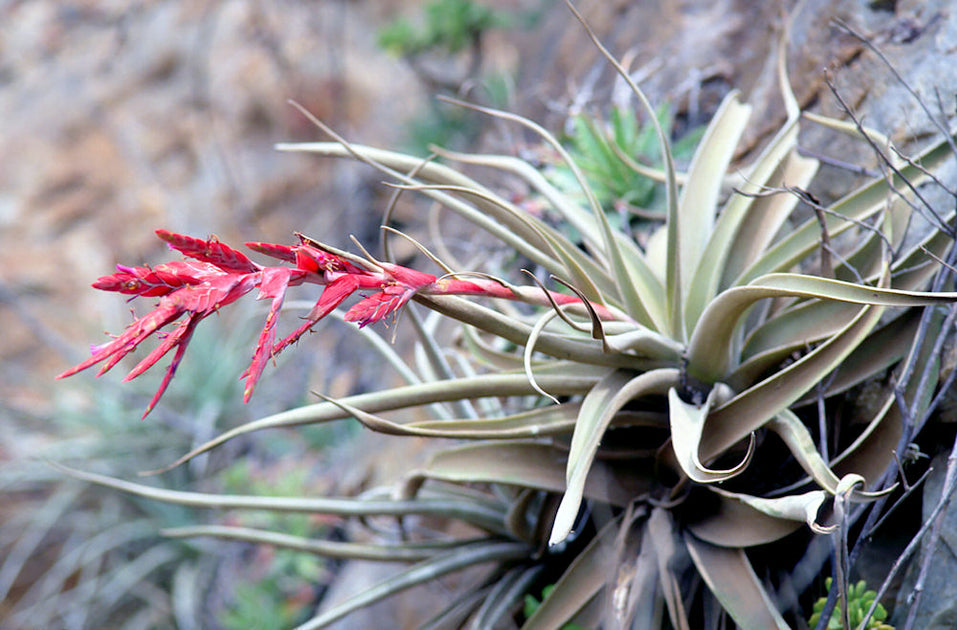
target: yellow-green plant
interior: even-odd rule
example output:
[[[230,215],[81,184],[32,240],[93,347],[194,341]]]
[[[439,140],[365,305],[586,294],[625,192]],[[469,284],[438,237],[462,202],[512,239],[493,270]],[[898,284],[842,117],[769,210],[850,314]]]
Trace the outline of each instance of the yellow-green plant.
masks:
[[[866,630],[894,630],[893,626],[883,622],[887,619],[887,611],[878,603],[870,620],[866,623],[864,622],[865,616],[876,598],[876,592],[868,589],[865,581],[861,580],[854,584],[849,585],[847,591],[848,620],[851,628],[862,628]],[[846,630],[843,620],[842,610],[838,608],[833,611],[824,630]],[[817,599],[813,607],[813,613],[808,622],[811,628],[816,628],[820,620],[821,614],[826,605],[827,597]],[[830,590],[832,583],[832,578],[826,578],[826,588]]]
[[[939,263],[953,245],[953,212],[938,212],[917,189],[952,153],[948,138],[911,159],[886,158],[887,173],[824,205],[806,192],[819,164],[795,151],[802,117],[788,87],[782,58],[778,67],[789,117],[763,150],[731,178],[727,171],[752,109],[730,93],[708,126],[686,173],[676,173],[667,137],[656,127],[664,168],[654,173],[666,191],[666,221],[643,248],[609,223],[581,170],[553,136],[533,122],[505,112],[475,108],[534,132],[566,161],[588,203],[583,207],[554,187],[536,168],[514,156],[436,152],[445,163],[350,143],[316,121],[335,141],[279,145],[281,150],[355,159],[381,171],[401,190],[420,193],[504,242],[563,288],[558,292],[456,268],[427,251],[442,275],[419,272],[364,254],[354,255],[304,238],[294,247],[255,243],[252,248],[295,266],[263,267],[221,243],[162,232],[161,237],[194,260],[151,269],[127,268],[99,282],[103,288],[162,297],[157,308],[77,368],[105,361],[107,368],[164,325],[180,322],[130,374],[136,377],[166,352],[177,350],[163,392],[197,322],[252,289],[273,302],[247,377],[247,397],[269,360],[356,291],[365,295],[344,317],[365,326],[416,302],[434,312],[426,321],[411,307],[403,311],[420,337],[419,361],[407,366],[387,347],[378,346],[409,382],[405,386],[299,407],[230,430],[184,456],[174,466],[242,434],[352,418],[384,434],[453,440],[397,485],[350,498],[258,497],[168,491],[85,473],[76,476],[158,500],[205,507],[326,513],[350,518],[395,517],[407,536],[392,542],[332,542],[261,530],[195,527],[169,534],[242,539],[336,557],[415,563],[412,567],[300,626],[317,629],[388,595],[473,565],[492,567],[434,619],[435,624],[494,627],[506,618],[519,619],[524,595],[554,581],[555,586],[522,625],[527,629],[586,626],[687,628],[690,619],[707,615],[704,627],[717,627],[724,613],[744,629],[788,627],[745,550],[781,539],[806,525],[817,535],[843,530],[852,504],[873,499],[882,491],[897,442],[910,440],[938,384],[944,306],[957,302]],[[837,422],[826,403],[891,370],[897,380],[860,433],[829,454]],[[481,165],[519,178],[581,236],[583,247],[449,163]],[[288,287],[321,284],[324,291],[302,325],[285,340],[275,343],[276,322]],[[418,539],[407,523],[415,516],[439,517],[471,526],[463,538]],[[434,324],[439,315],[463,323],[455,344],[441,341]],[[858,126],[819,118],[815,120],[879,144],[880,137]],[[905,241],[907,226],[924,218],[931,227],[916,245]],[[643,92],[630,85],[651,120],[657,120]],[[821,435],[816,443],[808,424],[818,410]],[[412,409],[432,414],[387,417],[382,412]],[[799,203],[814,209],[809,219],[794,215]],[[537,305],[538,309],[513,309],[515,300]],[[626,80],[628,73],[594,40]]]

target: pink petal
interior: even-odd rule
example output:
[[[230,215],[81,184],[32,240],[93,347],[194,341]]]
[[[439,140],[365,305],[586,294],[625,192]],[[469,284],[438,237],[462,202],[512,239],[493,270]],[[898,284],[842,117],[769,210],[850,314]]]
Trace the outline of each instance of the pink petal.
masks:
[[[177,343],[178,347],[175,355],[162,380],[158,389],[148,404],[140,420],[144,420],[154,408],[165,392],[172,379],[185,352],[189,340],[197,323],[203,318],[201,317],[191,317],[180,334]]]
[[[64,378],[86,369],[108,358],[111,360],[100,370],[99,375],[103,374],[111,368],[140,343],[157,330],[180,316],[183,312],[170,304],[162,304],[145,316],[137,319],[119,336],[112,341],[97,347],[93,355],[79,364],[60,374],[56,378]]]
[[[290,283],[291,278],[297,273],[297,270],[283,267],[267,267],[261,272],[259,288],[260,292],[256,299],[274,298],[278,296],[284,295]]]
[[[202,284],[185,286],[163,298],[184,311],[197,312],[211,312],[233,302],[256,287],[260,280],[260,273],[242,275],[219,273],[205,279]]]
[[[395,312],[405,304],[416,291],[396,285],[391,285],[380,292],[367,297],[360,301],[347,311],[344,317],[346,321],[356,322],[362,327],[379,321],[390,314]]]
[[[202,317],[193,316],[188,319],[179,323],[175,330],[166,335],[160,344],[155,348],[145,357],[124,377],[123,381],[127,382],[139,376],[151,367],[161,358],[172,349],[182,343],[184,335],[188,341],[188,334],[191,330]]]
[[[437,280],[436,276],[398,265],[387,263],[380,263],[384,270],[398,283],[417,290],[432,284]]]

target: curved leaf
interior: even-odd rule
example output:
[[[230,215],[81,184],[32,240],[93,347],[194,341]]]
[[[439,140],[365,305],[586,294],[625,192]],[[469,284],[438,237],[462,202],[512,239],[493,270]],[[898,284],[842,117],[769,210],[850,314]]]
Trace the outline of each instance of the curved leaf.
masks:
[[[460,519],[492,532],[503,534],[508,533],[503,524],[504,510],[494,509],[475,501],[447,498],[423,498],[415,500],[379,500],[331,497],[312,498],[241,495],[228,495],[170,490],[137,484],[106,476],[74,469],[58,464],[50,464],[71,477],[145,498],[178,505],[183,505],[206,509],[244,509],[333,515],[358,517],[424,515],[441,516]]]
[[[873,180],[837,201],[829,207],[830,213],[825,216],[825,226],[832,237],[855,226],[854,221],[862,221],[882,210],[886,206],[889,190],[903,188],[905,177],[915,186],[928,179],[926,172],[933,171],[951,157],[947,141],[941,141],[917,156],[912,163],[900,168],[901,176],[893,175],[889,183],[882,179]],[[793,230],[768,250],[733,281],[733,285],[743,285],[762,275],[789,269],[819,247],[820,231],[821,227],[816,218],[812,217]]]
[[[528,325],[506,316],[494,310],[455,296],[432,296],[416,295],[415,300],[438,312],[522,346],[527,342],[531,329]],[[615,353],[605,353],[600,344],[593,343],[591,339],[586,337],[575,339],[551,333],[543,333],[537,340],[536,347],[538,351],[560,359],[571,359],[579,363],[645,369],[655,363],[637,357]]]
[[[755,161],[750,171],[746,173],[740,194],[733,194],[718,217],[693,278],[686,301],[686,316],[689,327],[695,327],[704,308],[717,294],[720,288],[729,286],[730,282],[721,280],[728,264],[738,265],[727,261],[733,256],[751,258],[758,252],[752,249],[758,241],[738,239],[737,235],[742,229],[742,225],[753,221],[750,214],[756,200],[751,196],[760,192],[777,170],[780,164],[796,144],[798,131],[797,120],[793,120],[781,129]],[[734,255],[739,249],[744,251]]]
[[[546,327],[559,313],[557,309],[546,312],[542,314],[533,326],[530,333],[525,346],[523,356],[523,367],[530,384],[541,397],[550,399],[554,404],[561,404],[557,398],[540,387],[536,381],[532,365],[532,359],[535,343]]]
[[[334,138],[336,142],[278,143],[275,148],[280,151],[303,152],[332,157],[348,157],[364,163],[392,177],[406,185],[418,186],[421,180],[407,176],[406,172],[416,172],[421,179],[436,184],[454,186],[475,191],[480,196],[474,203],[481,210],[446,193],[436,190],[427,190],[422,192],[523,253],[533,260],[540,260],[548,247],[535,228],[531,226],[532,218],[526,213],[519,211],[482,185],[452,168],[435,162],[423,162],[421,158],[386,150],[350,143],[320,121],[309,116],[327,135]]]
[[[409,479],[408,485],[413,488],[425,479],[438,479],[462,483],[498,483],[558,492],[563,492],[565,485],[566,453],[556,447],[532,441],[485,441],[446,449],[434,454],[427,465]],[[621,507],[650,489],[650,480],[623,473],[614,462],[598,461],[591,468],[584,491],[584,496]]]
[[[755,573],[743,550],[713,546],[686,534],[685,543],[695,565],[711,591],[738,626],[744,628],[789,630],[780,613],[771,600]]]
[[[740,493],[728,492],[712,487],[713,491],[730,500],[738,501],[762,513],[775,518],[806,523],[811,530],[819,534],[825,534],[833,532],[836,528],[836,524],[824,525],[818,522],[819,514],[825,503],[831,495],[821,490],[812,491],[797,495],[787,495],[775,498],[757,497]]]
[[[405,190],[411,190],[423,192],[434,191],[456,192],[483,199],[490,203],[506,207],[511,214],[519,215],[530,228],[539,234],[545,253],[550,252],[563,262],[565,272],[573,278],[590,300],[603,304],[605,300],[597,287],[592,280],[594,274],[600,275],[605,272],[590,259],[580,254],[577,249],[561,234],[546,224],[499,198],[481,190],[466,187],[438,184],[434,185],[401,186]],[[542,263],[545,259],[539,260],[531,258],[548,269],[550,265]],[[551,271],[556,272],[552,266]]]
[[[554,545],[562,541],[570,534],[580,507],[587,478],[592,467],[599,445],[615,415],[631,400],[647,394],[662,394],[675,385],[680,378],[679,370],[672,368],[662,368],[635,376],[623,371],[614,371],[597,383],[584,398],[575,427],[568,455],[565,492],[556,515],[548,545]]]
[[[523,373],[485,375],[399,387],[382,391],[348,397],[339,402],[371,413],[463,399],[500,396],[522,396],[536,393]],[[150,472],[162,472],[176,467],[195,457],[239,436],[266,429],[299,426],[324,422],[350,417],[349,413],[329,402],[307,405],[250,422],[225,432],[194,449],[163,469]],[[540,374],[538,381],[558,395],[584,394],[598,381],[598,376],[568,376]]]
[[[719,501],[715,512],[697,521],[689,523],[687,527],[694,536],[713,545],[737,549],[762,545],[776,541],[789,535],[801,527],[801,521],[779,518],[758,510],[727,493],[713,492]],[[715,491],[716,487],[710,487],[710,491]]]
[[[713,383],[727,376],[731,358],[729,350],[733,333],[744,313],[759,300],[775,297],[792,297],[815,298],[864,305],[895,306],[923,306],[957,301],[957,293],[936,293],[893,290],[806,275],[777,273],[763,276],[749,285],[730,289],[719,295],[708,305],[692,335],[688,351],[688,368],[691,375],[705,383]]]
[[[637,325],[625,332],[606,335],[605,340],[607,347],[620,353],[626,353],[630,352],[644,358],[670,362],[677,362],[683,353],[684,349],[682,345],[665,336]]]
[[[366,543],[343,542],[331,540],[309,538],[282,533],[235,526],[203,525],[172,528],[160,530],[162,536],[177,538],[209,537],[226,540],[235,540],[267,545],[315,554],[330,558],[370,560],[380,562],[413,562],[420,561],[436,556],[439,552],[446,551],[453,545],[461,545],[462,541],[447,542],[438,544],[404,543],[397,545],[382,545]]]
[[[484,542],[463,546],[449,553],[424,561],[397,575],[391,577],[377,585],[353,597],[330,610],[323,612],[297,627],[296,630],[317,630],[328,625],[352,612],[419,584],[433,581],[447,574],[480,564],[521,559],[527,557],[531,550],[523,543],[507,542]]]
[[[823,395],[829,397],[844,392],[868,379],[885,371],[906,356],[916,335],[921,318],[921,310],[911,309],[872,333],[846,357],[832,375],[828,377]],[[811,392],[795,403],[795,406],[809,404],[816,399],[816,392]]]
[[[654,321],[647,295],[651,297],[656,281],[637,245],[614,231],[582,172],[563,146],[545,129],[531,120],[506,112],[463,102],[448,98],[442,99],[506,120],[516,122],[534,132],[556,151],[572,172],[585,195],[594,218],[598,225],[602,243],[602,254],[606,257],[625,311],[639,323],[652,326]]]
[[[438,154],[449,159],[469,164],[475,164],[499,169],[519,176],[537,192],[545,198],[562,218],[581,235],[586,244],[592,245],[600,243],[601,236],[590,213],[576,204],[570,201],[568,197],[557,190],[539,171],[523,160],[512,156],[490,155],[477,155],[454,152],[436,148]],[[591,257],[581,253],[576,261],[584,267],[589,264],[594,265],[594,269],[600,270],[598,277],[591,277],[603,290],[617,295],[617,290],[612,279],[605,270],[597,266]],[[568,255],[574,256],[579,249],[567,243]],[[563,243],[562,250],[567,248]]]
[[[723,180],[751,112],[751,105],[739,103],[737,91],[732,91],[725,97],[708,126],[695,152],[688,172],[689,184],[682,189],[677,208],[678,236],[677,249],[671,252],[679,257],[681,299],[688,299],[693,277],[707,251],[708,242],[712,234],[717,213],[717,204]],[[682,331],[683,335],[691,331]]]
[[[692,480],[699,483],[713,483],[727,480],[741,473],[750,462],[754,452],[755,440],[752,434],[747,453],[740,463],[728,470],[712,470],[703,465],[699,458],[698,453],[708,415],[719,396],[728,397],[722,391],[720,384],[711,390],[705,402],[699,406],[684,402],[673,387],[669,390],[669,415],[671,430],[671,444],[682,471]]]
[[[797,416],[789,410],[784,409],[768,423],[767,427],[781,438],[799,464],[818,485],[832,495],[836,494],[843,478],[834,473],[822,457],[813,441],[809,431]],[[855,491],[854,498],[860,501],[875,498],[887,493],[871,493],[863,491]]]
[[[711,413],[707,420],[706,430],[703,435],[699,455],[702,461],[707,462],[764,424],[775,415],[788,407],[802,396],[843,360],[867,335],[880,318],[882,307],[866,306],[842,331],[791,365],[738,395]]]
[[[519,439],[571,433],[581,403],[563,403],[496,418],[428,421],[408,423],[397,423],[364,411],[344,402],[324,397],[328,401],[337,406],[371,430],[390,435],[461,439]]]
[[[743,270],[752,263],[780,236],[781,231],[799,201],[799,197],[792,190],[802,190],[809,185],[818,171],[819,163],[815,160],[801,156],[792,148],[772,176],[764,183],[765,195],[751,199],[745,220],[741,222],[727,257],[720,286],[727,289]],[[753,187],[756,182],[747,177],[748,184]],[[768,168],[760,164],[761,169]],[[778,188],[780,192],[771,192]]]
[[[565,2],[602,56],[610,63],[641,104],[654,128],[664,165],[667,218],[666,226],[670,251],[676,252],[678,245],[678,196],[674,162],[670,143],[649,100],[632,78],[630,74],[606,48],[571,2]],[[664,296],[666,321],[658,320],[657,329],[662,332],[668,331],[677,339],[683,334],[683,304],[681,300],[679,262],[677,256],[668,257]],[[625,290],[633,287],[642,306],[647,298],[642,298],[653,285],[657,284],[657,278],[642,256],[629,252],[622,262],[635,266],[629,275],[635,280],[634,284],[621,288]],[[596,203],[591,204],[597,213],[604,233],[611,229]],[[616,268],[622,261],[620,257],[615,255],[616,249],[609,245],[610,263]],[[638,321],[651,327],[649,323],[635,316]],[[619,277],[619,281],[629,281],[628,277]],[[629,294],[625,292],[625,303],[629,302]]]
[[[827,300],[812,300],[787,309],[756,328],[746,336],[740,354],[741,358],[745,361],[768,351],[790,353],[798,349],[803,349],[838,332],[859,310],[859,305]]]

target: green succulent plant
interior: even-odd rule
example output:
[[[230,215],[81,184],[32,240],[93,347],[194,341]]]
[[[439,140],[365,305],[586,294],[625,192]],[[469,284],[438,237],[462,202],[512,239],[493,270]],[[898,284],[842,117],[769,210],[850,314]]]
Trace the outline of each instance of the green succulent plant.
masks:
[[[661,155],[655,127],[652,123],[639,124],[640,118],[632,107],[617,104],[612,106],[607,122],[590,113],[580,113],[570,118],[570,129],[563,143],[572,159],[586,178],[599,205],[607,212],[619,211],[630,219],[664,219],[664,204],[661,199],[664,176],[660,169]],[[585,201],[581,188],[574,173],[563,161],[558,159],[546,176],[567,196]],[[697,127],[684,134],[672,147],[675,160],[680,163],[689,161],[703,132],[704,127]],[[656,113],[657,123],[666,134],[671,135],[672,119],[668,108],[659,108]],[[657,169],[648,164],[656,164]]]
[[[354,418],[376,432],[454,441],[395,486],[352,497],[259,497],[171,491],[76,471],[78,477],[158,500],[203,507],[325,513],[367,522],[372,516],[397,518],[404,536],[393,542],[336,542],[246,528],[194,527],[169,534],[241,539],[335,557],[414,563],[410,568],[302,624],[301,629],[319,628],[399,591],[475,565],[488,569],[433,618],[433,625],[487,628],[520,617],[524,595],[555,584],[521,626],[527,630],[608,624],[618,627],[683,628],[710,610],[705,627],[717,627],[723,614],[745,629],[788,627],[745,550],[781,539],[805,526],[818,535],[841,530],[850,504],[879,497],[897,443],[929,406],[940,376],[935,345],[942,336],[942,308],[957,300],[939,274],[953,242],[953,215],[924,207],[915,187],[952,155],[946,140],[909,159],[888,160],[888,176],[874,179],[824,205],[805,192],[819,165],[795,150],[802,117],[787,82],[782,54],[778,67],[788,118],[760,154],[741,167],[735,191],[726,194],[727,174],[752,108],[729,93],[705,131],[686,173],[676,173],[670,142],[656,122],[667,220],[643,248],[610,224],[585,175],[558,140],[534,122],[497,110],[474,108],[527,128],[562,156],[588,202],[583,206],[551,184],[537,168],[511,155],[474,155],[435,150],[445,163],[349,143],[316,121],[335,141],[279,145],[280,150],[359,160],[387,175],[402,192],[416,191],[497,238],[563,286],[564,294],[454,268],[432,256],[445,275],[438,278],[305,240],[297,249],[254,243],[257,250],[296,263],[281,288],[321,271],[338,302],[322,297],[295,338],[359,287],[378,289],[346,314],[346,319],[370,324],[413,300],[433,312],[424,320],[413,307],[404,311],[419,337],[418,360],[408,366],[385,345],[378,348],[408,381],[408,385],[300,407],[229,430],[184,456],[174,466],[243,434]],[[220,244],[165,233],[161,236],[186,254],[262,280],[261,296],[275,299],[247,381],[247,397],[266,362],[282,293],[266,286],[266,272]],[[826,404],[890,370],[898,381],[861,432],[828,454],[835,423]],[[499,194],[447,163],[483,166],[521,179],[581,236],[583,247]],[[466,524],[468,535],[417,538],[413,517],[437,517]],[[905,241],[906,227],[930,214],[931,230],[915,245]],[[452,342],[441,337],[434,322],[443,316],[464,324]],[[875,141],[875,134],[851,124],[816,117],[816,122]],[[816,443],[808,423],[818,408],[825,433]],[[187,332],[215,307],[187,311]],[[632,82],[634,96],[655,122],[654,108]],[[415,409],[432,415],[389,416],[383,412]],[[596,39],[595,43],[628,82],[627,74]],[[794,215],[800,204],[817,211],[807,219]],[[513,309],[514,300],[538,304],[538,309]],[[487,305],[462,295],[504,299]],[[466,291],[466,277],[482,288]]]
[[[884,623],[888,616],[887,611],[878,602],[871,617],[866,624],[862,626],[866,614],[876,598],[877,592],[868,589],[865,581],[861,580],[848,586],[847,593],[849,620],[852,628],[862,628],[866,630],[894,630],[894,626]],[[814,602],[813,613],[808,622],[811,628],[817,627],[823,610],[826,604],[827,597],[823,597]],[[826,626],[826,630],[845,630],[841,608],[835,608]],[[830,589],[832,585],[832,578],[826,578],[826,588]]]

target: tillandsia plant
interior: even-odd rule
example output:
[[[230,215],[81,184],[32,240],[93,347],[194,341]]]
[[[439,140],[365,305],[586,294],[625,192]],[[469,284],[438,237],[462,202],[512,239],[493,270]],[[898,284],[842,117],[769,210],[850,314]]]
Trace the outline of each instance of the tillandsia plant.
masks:
[[[366,254],[352,254],[301,236],[295,245],[249,243],[253,250],[287,264],[266,267],[216,240],[156,232],[189,260],[151,267],[123,267],[94,286],[159,300],[157,307],[64,376],[101,363],[107,371],[152,335],[161,341],[127,376],[134,379],[171,351],[175,355],[147,414],[164,392],[199,321],[251,291],[272,302],[245,378],[247,399],[269,361],[354,294],[361,296],[343,316],[361,327],[405,313],[421,339],[420,361],[405,366],[385,347],[409,385],[305,406],[244,424],[187,453],[173,467],[242,434],[351,418],[383,434],[455,440],[394,488],[375,489],[355,498],[270,498],[168,491],[76,471],[77,476],[144,496],[197,506],[316,512],[358,519],[382,516],[399,518],[399,541],[382,543],[332,542],[246,528],[215,526],[171,529],[171,536],[208,536],[262,542],[334,557],[417,563],[406,570],[301,625],[317,629],[386,596],[466,567],[485,566],[485,572],[433,619],[433,626],[559,628],[565,625],[652,628],[724,627],[726,615],[743,628],[787,628],[768,581],[759,577],[745,550],[777,541],[801,529],[845,536],[856,504],[876,499],[891,486],[895,446],[911,442],[939,386],[939,341],[952,324],[940,308],[957,302],[941,259],[952,255],[954,213],[938,212],[917,189],[953,152],[950,137],[912,158],[886,158],[885,173],[826,205],[805,192],[819,164],[795,151],[801,120],[779,53],[779,73],[788,119],[759,155],[743,166],[733,194],[724,193],[733,154],[751,110],[729,94],[706,130],[686,173],[676,173],[669,140],[657,124],[667,220],[643,248],[609,223],[582,171],[553,136],[531,121],[498,110],[475,108],[531,130],[564,158],[588,202],[583,206],[560,192],[533,166],[510,155],[474,155],[435,150],[446,163],[351,144],[315,120],[334,141],[279,145],[282,150],[359,160],[393,179],[397,192],[416,191],[504,242],[555,283],[554,291],[456,268],[427,251],[438,270],[433,275]],[[582,248],[567,236],[447,163],[477,164],[519,177],[582,238]],[[833,404],[858,385],[890,374],[897,382],[859,432],[839,435]],[[280,313],[288,289],[311,283],[324,289],[299,327],[277,342]],[[410,301],[464,324],[454,345],[442,342]],[[467,524],[468,535],[425,537],[412,517],[438,517]],[[816,117],[816,121],[880,146],[881,137],[859,125]],[[617,69],[653,122],[654,108],[594,36],[594,43]],[[555,583],[527,619],[522,614],[523,597]],[[931,227],[916,245],[904,245],[908,225],[923,220]],[[396,420],[380,413],[414,409],[423,411]],[[799,204],[815,210],[809,219],[793,216]]]

